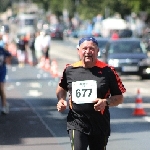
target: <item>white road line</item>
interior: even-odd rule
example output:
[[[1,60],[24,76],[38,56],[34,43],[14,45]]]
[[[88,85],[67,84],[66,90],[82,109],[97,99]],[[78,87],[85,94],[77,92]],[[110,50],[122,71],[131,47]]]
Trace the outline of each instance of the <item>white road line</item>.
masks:
[[[37,82],[31,82],[30,84],[29,82],[29,87],[36,88],[41,88],[41,84]]]
[[[144,116],[146,117],[143,117],[145,121],[150,122],[150,117],[148,116]]]
[[[33,111],[35,113],[42,123],[46,128],[52,135],[54,137],[56,137],[56,135],[47,124],[43,119],[41,116],[32,105],[30,102],[26,101],[27,104],[28,102],[28,104]]]
[[[29,92],[27,94],[28,96],[37,97],[42,95],[42,92],[40,92],[37,90],[29,90]]]
[[[124,103],[117,106],[119,108],[135,108],[136,107],[136,103]],[[143,108],[150,108],[150,103],[142,103]]]

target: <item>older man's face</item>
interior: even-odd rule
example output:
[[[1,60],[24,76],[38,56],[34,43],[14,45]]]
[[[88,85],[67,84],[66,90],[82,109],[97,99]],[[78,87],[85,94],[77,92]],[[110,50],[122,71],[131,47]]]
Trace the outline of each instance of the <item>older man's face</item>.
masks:
[[[97,45],[91,41],[84,41],[80,46],[78,52],[80,59],[86,63],[87,62],[95,62],[97,58],[99,49]]]

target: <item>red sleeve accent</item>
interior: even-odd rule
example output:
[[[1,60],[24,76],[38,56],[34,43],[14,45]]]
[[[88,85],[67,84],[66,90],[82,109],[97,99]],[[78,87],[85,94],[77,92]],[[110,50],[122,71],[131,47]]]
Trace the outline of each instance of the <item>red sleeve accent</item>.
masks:
[[[115,74],[118,85],[119,88],[122,93],[126,92],[126,89],[124,87],[124,85],[123,85],[121,80],[119,76],[114,67],[110,66],[111,69],[114,73]]]

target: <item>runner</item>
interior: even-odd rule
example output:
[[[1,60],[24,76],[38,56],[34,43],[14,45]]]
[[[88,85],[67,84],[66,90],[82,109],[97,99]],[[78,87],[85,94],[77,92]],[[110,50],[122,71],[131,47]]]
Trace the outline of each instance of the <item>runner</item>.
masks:
[[[73,64],[67,66],[64,71],[60,82],[57,88],[56,93],[58,100],[57,108],[60,112],[66,109],[67,105],[67,101],[66,100],[68,91],[70,95],[69,100],[69,112],[67,118],[67,130],[70,137],[71,145],[73,150],[87,150],[88,145],[91,150],[106,150],[106,146],[110,135],[110,116],[109,107],[113,106],[117,106],[123,102],[123,97],[122,93],[126,91],[122,82],[115,70],[115,69],[102,62],[97,59],[99,49],[98,47],[98,43],[96,39],[92,37],[88,37],[86,38],[82,38],[79,42],[79,46],[78,53],[80,57],[80,61]]]
[[[1,112],[1,114],[8,114],[9,112],[9,105],[6,100],[5,87],[4,88],[5,82],[5,80],[7,72],[6,63],[10,63],[11,58],[11,54],[6,50],[4,48],[0,47],[0,95],[2,107]]]

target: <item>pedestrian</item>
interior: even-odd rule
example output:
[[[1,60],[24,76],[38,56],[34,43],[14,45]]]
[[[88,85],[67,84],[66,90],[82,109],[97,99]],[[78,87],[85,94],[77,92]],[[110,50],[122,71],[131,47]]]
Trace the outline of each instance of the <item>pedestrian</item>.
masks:
[[[23,40],[25,44],[25,63],[30,63],[31,54],[30,51],[29,45],[30,37],[31,33],[29,32],[28,32],[24,34],[24,39]]]
[[[24,39],[24,35],[21,35],[21,36],[17,42],[17,48],[18,46],[17,55],[19,63],[19,67],[24,67],[25,63],[26,53],[26,41]]]
[[[11,54],[5,49],[2,47],[0,47],[0,93],[1,103],[2,105],[1,114],[8,114],[9,112],[9,105],[6,100],[6,96],[5,89],[4,84],[5,86],[5,80],[7,72],[7,69],[6,64],[9,63],[10,63],[11,58]]]
[[[67,92],[69,92],[69,110],[67,118],[67,130],[70,137],[71,145],[73,150],[87,150],[87,146],[91,150],[106,150],[106,146],[110,135],[110,116],[109,107],[113,106],[117,106],[123,102],[123,94],[126,90],[120,78],[117,73],[113,67],[109,66],[105,63],[98,60],[97,58],[99,49],[98,47],[98,43],[96,39],[92,37],[86,37],[79,40],[78,54],[80,58],[80,61],[74,63],[66,66],[63,72],[62,78],[61,79],[56,90],[56,94],[58,99],[57,108],[59,112],[61,112],[66,109],[67,105],[67,101],[66,100],[67,96]]]
[[[51,38],[49,34],[49,32],[45,31],[43,32],[44,36],[42,42],[42,49],[43,55],[45,59],[46,61],[46,59],[50,59],[50,54],[49,56],[50,48]]]
[[[3,48],[5,47],[5,43],[3,39],[3,35],[1,33],[0,36],[0,47],[4,47]]]
[[[31,65],[35,65],[37,60],[36,61],[35,50],[35,45],[34,47],[35,41],[35,35],[33,32],[30,36],[30,38],[28,42],[29,52],[30,55],[28,55],[28,60],[30,64],[31,62]]]
[[[36,34],[34,46],[35,48],[35,54],[37,61],[37,66],[40,67],[41,67],[41,63],[40,65],[41,61],[42,55],[42,46],[43,36],[42,32],[39,32],[39,30]]]
[[[119,39],[119,35],[117,30],[113,30],[112,33],[111,38],[112,40],[116,40]]]
[[[0,32],[0,47],[4,48],[8,50],[9,43],[8,42],[5,38],[7,37],[3,36],[6,34],[1,34]]]

